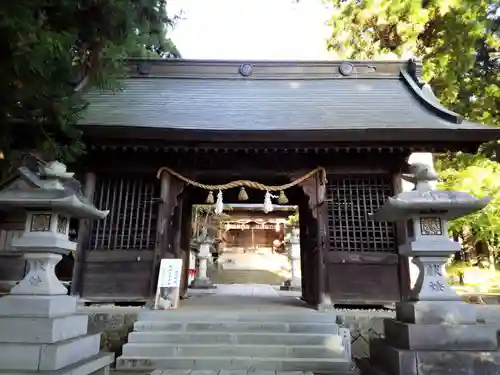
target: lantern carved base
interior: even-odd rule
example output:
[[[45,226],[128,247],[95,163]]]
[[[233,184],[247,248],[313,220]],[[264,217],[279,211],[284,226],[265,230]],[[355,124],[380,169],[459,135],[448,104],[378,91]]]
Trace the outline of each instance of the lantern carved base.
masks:
[[[430,301],[460,301],[461,297],[451,288],[446,278],[445,267],[449,256],[418,256],[413,257],[412,262],[418,267],[419,271],[418,277],[410,296],[411,300]]]
[[[191,286],[192,289],[213,289],[217,287],[215,286],[207,275],[208,259],[207,257],[200,257],[198,254],[199,262],[199,267],[197,275]]]
[[[62,259],[62,255],[51,253],[41,253],[27,253],[23,255],[28,264],[29,270],[25,277],[15,286],[11,289],[11,295],[66,295],[68,291],[64,285],[60,282],[55,274],[55,265]]]

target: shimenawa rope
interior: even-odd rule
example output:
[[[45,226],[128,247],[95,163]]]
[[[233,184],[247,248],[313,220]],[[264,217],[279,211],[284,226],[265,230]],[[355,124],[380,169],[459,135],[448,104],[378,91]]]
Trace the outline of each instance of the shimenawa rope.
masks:
[[[198,182],[188,178],[176,172],[168,167],[161,167],[157,173],[157,178],[160,178],[163,172],[167,172],[188,184],[201,189],[213,191],[218,190],[225,190],[238,187],[247,187],[265,191],[283,191],[297,185],[318,173],[320,174],[321,182],[326,184],[326,170],[322,167],[318,167],[299,178],[289,183],[282,185],[266,185],[255,181],[247,180],[238,180],[223,184],[216,185],[204,184]]]

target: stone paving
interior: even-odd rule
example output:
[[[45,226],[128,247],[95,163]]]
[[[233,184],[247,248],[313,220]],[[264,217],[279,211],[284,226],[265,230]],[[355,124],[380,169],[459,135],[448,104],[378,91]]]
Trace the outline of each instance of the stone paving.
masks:
[[[280,291],[278,286],[273,286],[265,284],[220,284],[216,289],[208,290],[189,290],[188,294],[190,298],[180,301],[179,309],[188,310],[219,311],[221,310],[238,311],[254,310],[257,311],[271,311],[275,312],[278,309],[283,312],[298,312],[308,307],[300,298],[300,292]]]
[[[240,370],[224,370],[214,371],[192,370],[156,370],[151,373],[151,375],[313,375],[313,372],[291,371],[262,371]]]

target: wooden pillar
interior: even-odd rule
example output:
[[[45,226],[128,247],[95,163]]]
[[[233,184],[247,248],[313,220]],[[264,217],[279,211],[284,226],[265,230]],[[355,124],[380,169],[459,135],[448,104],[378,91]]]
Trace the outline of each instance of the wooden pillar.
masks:
[[[310,262],[311,257],[310,250],[310,245],[307,240],[308,238],[308,228],[309,216],[307,211],[308,207],[302,202],[300,202],[299,207],[299,222],[300,236],[301,258],[302,291],[302,298],[305,302],[310,303],[311,298],[310,289],[310,281],[311,277]]]
[[[318,294],[319,298],[318,305],[318,309],[323,310],[327,309],[333,305],[330,299],[330,294],[328,278],[327,265],[325,260],[326,234],[326,220],[324,220],[323,210],[319,210],[318,213],[317,226],[318,224],[317,239],[318,255],[317,259],[318,265]]]
[[[327,206],[324,202],[324,187],[318,176],[307,180],[300,184],[304,192],[308,198],[308,206],[304,209],[309,209],[310,217],[308,225],[308,237],[307,242],[310,247],[310,262],[303,264],[309,269],[307,281],[308,285],[308,303],[315,305],[317,309],[324,310],[331,306],[330,295],[328,287],[328,279],[325,258],[325,253],[328,249],[327,214]]]
[[[91,228],[91,220],[87,219],[83,219],[79,221],[77,249],[74,262],[70,295],[77,296],[81,295],[84,278],[83,275],[86,257],[88,250],[90,230]],[[91,202],[93,201],[96,183],[96,175],[92,172],[85,173],[85,178],[83,192],[85,197]]]
[[[182,257],[181,237],[182,233],[181,232],[183,217],[183,199],[181,198],[176,207],[174,216],[175,222],[173,226],[174,235],[173,236],[173,253],[177,259]]]
[[[189,264],[189,251],[183,247],[182,239],[182,235],[183,223],[185,220],[184,200],[181,196],[177,203],[177,206],[175,210],[173,228],[173,253],[175,258],[179,258],[183,260],[182,267],[179,296],[182,298],[185,294],[185,290],[184,285],[187,284]]]
[[[325,310],[333,307],[330,297],[329,280],[326,259],[326,253],[329,249],[328,242],[328,209],[327,205],[324,201],[325,187],[319,177],[318,175],[315,180],[316,190],[314,196],[314,209],[316,219],[317,231],[317,238],[318,260],[318,294],[319,298],[318,305],[318,310]]]
[[[185,195],[183,198],[181,224],[179,229],[180,239],[180,245],[183,251],[183,271],[182,276],[181,291],[180,293],[181,297],[186,296],[188,290],[189,284],[189,266],[191,250],[190,247],[191,242],[192,222],[192,204]]]
[[[150,280],[149,295],[152,302],[154,300],[160,263],[162,258],[167,256],[172,245],[169,239],[171,228],[172,205],[171,192],[171,183],[172,177],[168,172],[164,171],[160,177],[161,184],[160,193],[160,203],[158,207],[157,234],[155,247],[153,257],[152,267]]]

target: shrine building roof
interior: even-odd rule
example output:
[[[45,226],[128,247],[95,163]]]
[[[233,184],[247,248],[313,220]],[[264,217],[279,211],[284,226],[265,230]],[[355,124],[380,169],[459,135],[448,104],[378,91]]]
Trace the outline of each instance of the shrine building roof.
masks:
[[[273,135],[278,140],[325,141],[384,140],[411,141],[416,139],[452,142],[483,142],[500,138],[500,129],[468,121],[442,106],[422,79],[420,63],[414,60],[404,61],[223,61],[201,60],[146,60],[137,59],[128,61],[129,75],[122,83],[122,89],[115,92],[91,90],[83,94],[90,104],[79,124],[89,129],[113,130],[125,133],[142,129],[142,134],[156,137],[193,139],[202,138],[208,134],[228,140],[258,139],[260,135]]]

